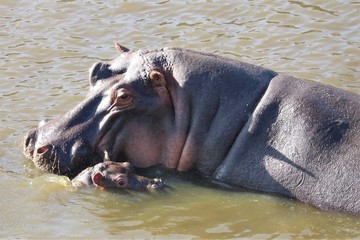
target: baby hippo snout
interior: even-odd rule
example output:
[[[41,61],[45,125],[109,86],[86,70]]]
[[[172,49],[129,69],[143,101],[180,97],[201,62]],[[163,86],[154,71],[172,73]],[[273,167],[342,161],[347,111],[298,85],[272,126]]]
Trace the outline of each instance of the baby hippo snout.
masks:
[[[166,185],[163,182],[160,178],[156,178],[152,180],[151,180],[150,184],[147,186],[148,190],[157,190],[165,188]]]

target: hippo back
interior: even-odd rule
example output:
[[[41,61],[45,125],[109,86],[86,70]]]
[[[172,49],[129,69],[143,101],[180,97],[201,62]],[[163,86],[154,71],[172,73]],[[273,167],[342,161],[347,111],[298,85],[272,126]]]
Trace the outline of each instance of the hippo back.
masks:
[[[284,75],[279,75],[272,80],[266,92],[249,120],[238,137],[231,152],[214,174],[215,178],[232,184],[239,185],[259,190],[284,194],[312,204],[322,209],[360,213],[360,137],[359,133],[360,125],[360,96],[355,94],[318,83],[314,83]]]

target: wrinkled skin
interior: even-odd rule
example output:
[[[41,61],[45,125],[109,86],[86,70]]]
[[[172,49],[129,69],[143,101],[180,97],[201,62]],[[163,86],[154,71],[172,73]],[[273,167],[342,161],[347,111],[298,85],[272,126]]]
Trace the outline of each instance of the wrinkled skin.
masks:
[[[127,162],[118,162],[104,161],[106,162],[99,163],[92,167],[89,167],[84,170],[72,180],[72,184],[74,187],[91,186],[95,186],[103,188],[117,188],[121,189],[144,190],[159,190],[164,188],[165,184],[158,178],[151,179],[146,177],[137,175],[131,163]]]
[[[214,182],[282,194],[313,205],[322,209],[360,214],[360,137],[358,133],[360,128],[360,96],[331,87],[278,74],[267,69],[214,55],[178,48],[167,48],[149,51],[131,51],[117,44],[120,56],[112,62],[95,64],[90,70],[90,90],[84,101],[60,118],[40,123],[38,128],[30,131],[24,139],[24,153],[41,169],[70,176],[106,158],[114,160],[124,159],[139,167],[145,168],[157,164],[162,164],[168,168],[183,171],[195,168]]]

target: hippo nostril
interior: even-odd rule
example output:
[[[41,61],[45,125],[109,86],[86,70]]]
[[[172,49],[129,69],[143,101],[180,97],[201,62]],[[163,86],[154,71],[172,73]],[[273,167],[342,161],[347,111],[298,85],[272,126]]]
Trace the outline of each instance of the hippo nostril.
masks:
[[[28,134],[25,138],[24,142],[24,146],[27,147],[29,146],[30,142],[32,139]]]
[[[40,128],[46,124],[46,123],[50,121],[49,119],[45,119],[41,121],[40,121],[38,125],[38,128]]]
[[[37,131],[35,129],[28,131],[24,138],[23,145],[23,151],[25,156],[29,158],[32,158],[34,152],[35,146],[36,137]]]
[[[29,147],[30,144],[32,144],[36,137],[36,130],[34,129],[29,131],[28,131],[24,138],[24,145],[25,147]]]
[[[46,146],[39,147],[36,151],[36,152],[38,155],[42,155],[48,152],[52,148],[51,145],[44,145]]]

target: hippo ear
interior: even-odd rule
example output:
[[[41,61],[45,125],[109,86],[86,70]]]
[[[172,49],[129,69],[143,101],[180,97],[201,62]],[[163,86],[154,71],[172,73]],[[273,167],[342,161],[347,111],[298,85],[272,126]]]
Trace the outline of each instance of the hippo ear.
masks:
[[[166,85],[165,77],[164,76],[159,70],[155,69],[151,71],[149,77],[151,81],[152,86],[155,87],[161,87]]]
[[[120,54],[125,52],[129,52],[130,50],[127,48],[121,45],[117,42],[115,42],[115,47],[116,49]]]
[[[109,78],[114,74],[110,68],[109,69],[110,65],[109,64],[101,62],[96,62],[89,70],[89,79],[90,85],[91,87],[95,86],[98,80]]]
[[[93,183],[97,186],[101,186],[101,180],[103,179],[103,175],[99,172],[98,172],[92,177]]]

